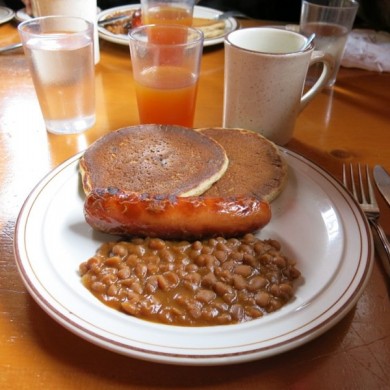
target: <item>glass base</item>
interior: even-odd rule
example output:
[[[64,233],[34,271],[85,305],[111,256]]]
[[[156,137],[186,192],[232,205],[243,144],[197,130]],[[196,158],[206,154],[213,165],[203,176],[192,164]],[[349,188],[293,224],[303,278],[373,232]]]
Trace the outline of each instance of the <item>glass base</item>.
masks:
[[[46,127],[48,132],[55,134],[65,135],[66,134],[74,134],[81,133],[92,127],[96,123],[96,118],[95,114],[80,118],[73,119],[59,120],[45,120]]]

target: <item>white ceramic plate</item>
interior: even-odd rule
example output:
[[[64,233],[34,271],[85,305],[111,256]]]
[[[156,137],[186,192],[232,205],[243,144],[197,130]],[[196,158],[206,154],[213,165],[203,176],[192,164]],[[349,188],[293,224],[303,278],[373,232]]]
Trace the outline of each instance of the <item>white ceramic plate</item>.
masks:
[[[62,164],[41,181],[26,200],[18,218],[15,235],[15,252],[18,269],[28,290],[40,306],[59,323],[79,336],[101,347],[132,357],[158,362],[187,365],[204,365],[227,364],[263,358],[295,348],[320,335],[338,322],[355,305],[370,275],[373,259],[373,244],[368,224],[358,205],[344,188],[322,169],[295,153],[282,149],[289,166],[289,180],[286,189],[272,205],[273,216],[270,224],[259,234],[260,238],[273,238],[279,240],[285,253],[297,260],[297,267],[302,273],[302,279],[296,287],[295,299],[278,311],[261,318],[243,324],[211,327],[181,327],[157,324],[137,319],[109,308],[99,301],[82,285],[78,271],[79,264],[91,257],[102,242],[112,240],[112,237],[94,232],[86,223],[83,216],[83,197],[78,170],[79,154]]]
[[[16,12],[16,16],[14,17],[18,20],[16,21],[22,22],[31,19],[31,16],[27,13],[25,8],[22,8]]]
[[[98,26],[98,30],[100,38],[115,43],[123,45],[128,45],[128,39],[127,35],[118,34],[114,34],[109,31],[103,26]],[[234,30],[237,29],[238,25],[237,20],[231,17],[225,20],[225,32],[224,36],[219,37],[210,39],[205,39],[204,46],[209,46],[218,44],[223,43],[225,35]],[[214,19],[224,12],[213,9],[206,7],[199,6],[195,6],[194,11],[194,17]],[[98,21],[107,18],[111,15],[121,12],[134,9],[140,9],[140,4],[129,5],[116,7],[105,10],[101,12],[98,16]]]
[[[0,6],[0,24],[6,23],[7,22],[11,20],[15,15],[14,11],[8,7]]]

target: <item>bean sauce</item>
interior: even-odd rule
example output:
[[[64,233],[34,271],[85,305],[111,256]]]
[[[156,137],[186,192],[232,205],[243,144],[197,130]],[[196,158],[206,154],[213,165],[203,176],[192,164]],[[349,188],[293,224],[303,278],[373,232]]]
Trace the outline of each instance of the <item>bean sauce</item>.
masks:
[[[280,244],[274,240],[260,240],[252,234],[248,234],[241,238],[226,239],[221,237],[196,242],[180,241],[166,241],[155,238],[135,238],[129,241],[109,242],[102,245],[93,257],[79,266],[83,283],[98,299],[110,307],[139,318],[160,323],[184,326],[204,326],[240,323],[254,319],[279,309],[293,297],[294,293],[293,281],[300,277],[300,273],[295,266],[295,262],[285,257],[281,252]]]

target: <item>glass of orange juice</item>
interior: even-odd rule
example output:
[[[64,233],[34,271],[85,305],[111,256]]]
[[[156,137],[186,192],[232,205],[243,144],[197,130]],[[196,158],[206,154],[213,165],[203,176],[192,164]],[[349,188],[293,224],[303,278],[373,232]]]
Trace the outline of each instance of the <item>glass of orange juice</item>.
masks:
[[[177,24],[189,26],[192,26],[193,11],[195,0],[141,0],[142,18],[142,24]]]
[[[140,123],[145,124],[162,124],[179,125],[187,127],[193,127],[196,102],[197,90],[203,46],[203,33],[191,27],[176,25],[145,25],[131,30],[129,34],[129,42]],[[165,37],[163,42],[154,39],[161,34]],[[185,37],[185,40],[177,40],[176,36]],[[167,37],[173,37],[169,41]]]

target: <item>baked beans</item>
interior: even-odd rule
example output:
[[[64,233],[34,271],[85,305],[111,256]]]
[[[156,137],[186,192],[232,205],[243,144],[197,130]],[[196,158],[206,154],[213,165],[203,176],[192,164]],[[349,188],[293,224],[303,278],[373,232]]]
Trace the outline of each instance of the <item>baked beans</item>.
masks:
[[[254,319],[279,309],[293,297],[294,291],[293,281],[300,277],[300,272],[295,267],[295,263],[283,255],[279,243],[274,240],[259,240],[252,234],[248,234],[241,238],[226,239],[221,237],[196,242],[180,241],[166,241],[155,238],[135,238],[129,241],[109,242],[102,245],[93,257],[79,266],[83,283],[100,301],[113,308],[142,319],[166,324],[188,326],[205,326],[240,323]]]

